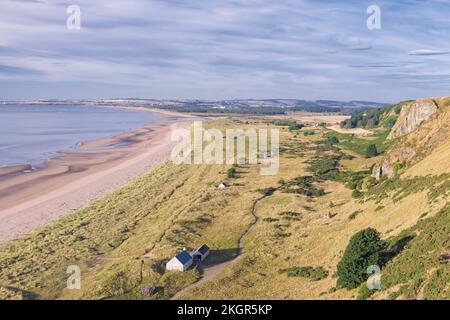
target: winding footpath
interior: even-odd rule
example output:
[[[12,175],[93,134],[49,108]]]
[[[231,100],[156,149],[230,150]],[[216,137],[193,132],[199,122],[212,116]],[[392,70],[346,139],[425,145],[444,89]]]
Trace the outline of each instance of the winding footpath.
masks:
[[[229,265],[234,262],[238,260],[242,255],[244,251],[244,243],[250,232],[254,226],[258,223],[259,219],[256,213],[256,208],[258,203],[265,198],[272,194],[266,194],[254,201],[252,207],[251,213],[253,217],[253,221],[249,225],[247,229],[241,236],[238,243],[239,243],[238,254],[230,260],[214,265],[203,268],[201,277],[195,282],[176,293],[170,300],[176,300],[180,298],[183,294],[195,287],[207,281],[213,280],[217,276]]]

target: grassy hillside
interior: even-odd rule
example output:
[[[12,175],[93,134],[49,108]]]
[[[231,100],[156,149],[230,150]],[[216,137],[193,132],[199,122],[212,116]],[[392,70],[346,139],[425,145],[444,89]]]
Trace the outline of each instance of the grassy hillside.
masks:
[[[398,243],[406,243],[406,247],[383,269],[383,285],[385,292],[382,292],[378,297],[386,296],[391,299],[397,298],[410,299],[450,299],[450,268],[449,264],[450,256],[450,205],[447,205],[434,216],[429,218],[423,218],[413,227],[406,229],[398,236],[390,240],[393,246]]]
[[[323,128],[308,127],[293,131],[281,126],[280,172],[273,176],[260,176],[259,166],[242,165],[228,178],[229,165],[175,165],[167,163],[123,189],[32,234],[0,246],[0,298],[139,299],[168,299],[184,288],[177,298],[196,299],[327,299],[357,298],[359,291],[336,288],[336,267],[352,235],[368,226],[377,229],[390,246],[398,251],[383,268],[383,287],[372,298],[439,298],[448,294],[448,264],[442,263],[442,256],[448,253],[448,175],[444,172],[434,173],[422,179],[400,172],[396,179],[373,182],[369,176],[373,160],[360,156],[358,150],[364,150],[366,140],[338,136],[342,141],[335,143],[329,141],[330,132]],[[224,261],[231,261],[210,278],[196,286],[190,286],[202,276],[202,270],[183,272],[164,272],[163,263],[182,248],[193,248],[206,242],[213,250],[206,263],[211,266]],[[242,119],[229,118],[206,124],[223,129],[243,126],[247,128],[268,127],[266,119],[251,118],[245,125]],[[66,290],[67,266],[75,264],[82,267],[82,290]],[[156,295],[144,295],[141,289],[149,285],[157,287]],[[227,181],[231,186],[225,190],[216,188],[221,181]],[[374,137],[383,145],[385,134]],[[398,246],[406,236],[408,240],[406,246]],[[315,131],[312,135],[303,135],[301,131]],[[353,189],[359,190],[356,197]]]

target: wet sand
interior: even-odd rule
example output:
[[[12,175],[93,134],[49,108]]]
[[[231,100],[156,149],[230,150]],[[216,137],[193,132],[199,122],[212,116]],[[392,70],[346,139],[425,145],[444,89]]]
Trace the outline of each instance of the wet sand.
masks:
[[[14,238],[46,225],[55,219],[65,215],[115,191],[169,158],[171,150],[177,141],[171,141],[171,134],[176,128],[187,127],[186,122],[176,122],[182,118],[167,114],[162,114],[157,121],[140,127],[128,133],[122,134],[115,137],[85,142],[75,150],[65,152],[45,162],[41,169],[30,172],[30,165],[22,165],[4,168],[0,172],[0,242]]]

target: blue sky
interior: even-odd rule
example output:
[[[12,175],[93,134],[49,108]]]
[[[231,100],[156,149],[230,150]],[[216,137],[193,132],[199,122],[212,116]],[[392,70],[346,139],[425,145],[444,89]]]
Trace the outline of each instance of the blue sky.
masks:
[[[0,4],[0,100],[44,98],[101,98],[130,97],[172,99],[288,98],[311,99],[368,100],[386,102],[423,97],[450,95],[450,8],[447,0],[348,0],[344,1],[318,0],[221,0],[69,0],[2,0]],[[67,7],[72,4],[80,5],[81,13],[81,30],[66,29]],[[367,6],[377,4],[381,9],[381,30],[369,30],[366,26]]]

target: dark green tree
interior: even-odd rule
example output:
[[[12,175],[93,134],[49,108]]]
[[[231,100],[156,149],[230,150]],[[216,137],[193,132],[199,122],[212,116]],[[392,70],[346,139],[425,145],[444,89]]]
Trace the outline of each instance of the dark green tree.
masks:
[[[333,144],[337,144],[339,143],[339,139],[335,136],[330,136],[329,138],[328,136],[328,141]]]
[[[228,170],[227,173],[227,177],[230,178],[234,178],[232,179],[236,178],[236,176],[237,172],[236,167],[233,166],[233,167]]]
[[[288,129],[290,130],[288,131],[293,131],[302,129],[304,126],[305,125],[295,122],[294,122],[290,124]]]
[[[367,268],[372,265],[381,265],[380,253],[385,247],[385,243],[380,238],[378,231],[372,228],[367,228],[355,234],[350,240],[341,260],[337,266],[337,273],[338,277],[337,284],[340,287],[351,289],[358,287],[362,282],[366,281],[369,275],[367,273]]]
[[[374,157],[378,155],[378,151],[376,145],[374,144],[370,144],[367,148],[366,152],[366,156],[367,158]]]

